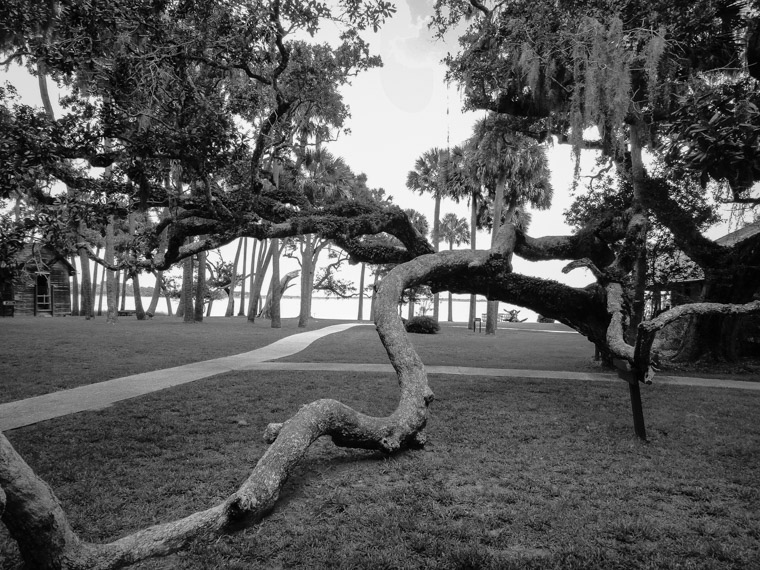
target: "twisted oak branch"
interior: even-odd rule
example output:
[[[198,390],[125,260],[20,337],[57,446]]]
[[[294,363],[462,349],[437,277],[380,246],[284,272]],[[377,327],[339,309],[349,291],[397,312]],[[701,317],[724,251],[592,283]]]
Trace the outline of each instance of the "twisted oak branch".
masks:
[[[285,423],[270,425],[264,435],[271,445],[241,487],[220,504],[178,520],[150,527],[108,544],[85,543],[75,535],[59,502],[47,484],[39,478],[16,452],[4,435],[0,434],[0,498],[5,497],[2,519],[19,546],[24,559],[30,567],[101,570],[123,567],[147,558],[166,555],[180,549],[196,536],[221,534],[256,522],[272,509],[286,480],[312,443],[323,435],[331,436],[337,445],[390,452],[423,444],[428,405],[433,398],[423,365],[410,342],[395,310],[402,291],[424,279],[435,264],[432,255],[424,259],[399,266],[384,279],[378,290],[377,330],[397,373],[401,393],[398,408],[387,418],[376,418],[364,415],[335,400],[319,400],[303,407]]]

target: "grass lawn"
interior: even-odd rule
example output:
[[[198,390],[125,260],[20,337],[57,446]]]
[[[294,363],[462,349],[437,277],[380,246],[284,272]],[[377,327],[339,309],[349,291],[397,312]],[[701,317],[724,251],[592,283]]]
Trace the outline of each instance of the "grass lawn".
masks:
[[[272,329],[268,320],[260,319],[251,325],[245,318],[210,317],[200,323],[184,324],[181,319],[160,316],[144,321],[121,317],[117,325],[108,325],[103,317],[88,321],[81,318],[0,318],[0,403],[11,401],[115,378],[254,350],[284,337],[305,331],[297,327],[297,319],[283,319],[281,329]],[[343,321],[311,320],[309,331]]]
[[[457,326],[442,322],[440,332],[433,335],[411,334],[410,338],[424,363],[428,365],[461,366],[520,369],[585,371],[600,371],[598,365],[593,361],[594,345],[581,335],[560,324],[516,323],[502,323],[495,336],[469,331],[463,323]],[[290,362],[311,362],[388,363],[388,357],[373,326],[355,328],[317,340],[305,350],[280,360]]]
[[[619,569],[658,568],[760,568],[760,425],[757,421],[760,394],[728,390],[654,386],[643,392],[651,442],[643,445],[633,438],[624,383],[567,382],[436,376],[430,380],[437,397],[432,406],[428,448],[392,456],[334,448],[328,440],[314,445],[271,515],[259,525],[226,538],[197,541],[185,552],[137,565],[141,569],[356,568],[566,568]],[[106,410],[64,417],[6,434],[35,470],[53,486],[79,533],[89,540],[108,540],[147,525],[181,516],[216,503],[237,487],[265,449],[260,437],[265,424],[291,416],[301,404],[322,397],[335,397],[365,412],[385,414],[394,408],[397,396],[393,375],[347,373],[234,372],[120,403]],[[13,544],[0,532],[0,569],[18,568]]]

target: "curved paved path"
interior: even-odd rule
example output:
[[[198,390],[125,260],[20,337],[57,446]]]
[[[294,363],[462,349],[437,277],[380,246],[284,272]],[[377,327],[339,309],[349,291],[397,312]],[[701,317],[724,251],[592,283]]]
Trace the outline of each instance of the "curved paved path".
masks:
[[[368,323],[345,323],[289,336],[264,347],[245,353],[110,380],[0,405],[0,431],[5,431],[81,411],[102,409],[116,402],[223,373],[242,370],[337,371],[391,373],[393,369],[390,364],[324,363],[270,362],[299,352],[321,337]],[[500,377],[621,382],[617,374],[535,370],[503,369],[426,365],[427,373]],[[655,376],[654,383],[760,391],[760,382],[753,382],[689,377]]]
[[[0,431],[5,431],[77,412],[102,409],[116,402],[223,373],[248,369],[255,364],[292,355],[303,350],[316,340],[327,335],[339,332],[364,323],[344,323],[289,336],[264,347],[249,352],[109,380],[11,402],[0,405]]]

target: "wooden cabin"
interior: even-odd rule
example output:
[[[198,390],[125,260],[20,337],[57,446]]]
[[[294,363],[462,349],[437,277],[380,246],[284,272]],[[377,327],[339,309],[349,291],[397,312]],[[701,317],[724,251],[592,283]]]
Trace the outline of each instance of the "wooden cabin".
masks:
[[[11,282],[0,283],[0,294],[2,310],[2,316],[27,315],[32,316],[63,316],[71,314],[71,292],[70,277],[77,271],[64,257],[51,247],[36,242],[25,246],[16,257],[16,266],[18,270]]]

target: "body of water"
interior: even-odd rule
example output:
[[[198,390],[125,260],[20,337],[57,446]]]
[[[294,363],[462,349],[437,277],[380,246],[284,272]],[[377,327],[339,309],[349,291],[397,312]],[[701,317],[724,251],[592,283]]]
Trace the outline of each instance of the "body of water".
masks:
[[[328,319],[356,320],[358,316],[359,298],[353,298],[348,299],[329,297],[319,297],[315,296],[312,300],[312,318]],[[469,297],[461,296],[454,296],[453,307],[453,322],[467,322],[469,313]],[[300,311],[300,297],[287,296],[282,299],[281,306],[281,318],[294,318],[298,316]],[[500,303],[499,311],[503,313],[509,310],[516,309],[520,311],[519,318],[525,319],[529,322],[536,322],[538,316],[532,311],[504,303]],[[448,321],[448,301],[447,294],[442,294],[439,301],[439,321]],[[224,316],[227,305],[227,300],[215,300],[212,306],[211,316]],[[432,315],[432,302],[423,305],[415,304],[415,315],[423,314]],[[479,316],[486,312],[486,299],[478,297],[476,315]],[[364,301],[363,318],[368,321],[370,315],[371,299],[366,297]],[[159,302],[157,309],[157,314],[166,314],[166,301],[162,298]],[[125,309],[134,309],[134,298],[128,295],[125,300]],[[402,310],[402,317],[408,317],[408,305],[403,305]],[[234,315],[238,314],[240,300],[236,297]],[[178,299],[172,299],[173,312],[177,310]],[[143,296],[143,306],[147,308],[150,299]]]

